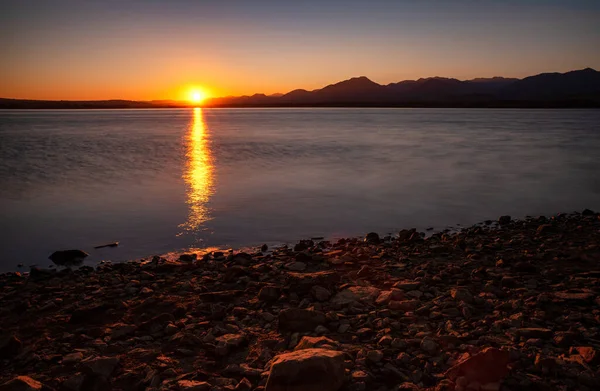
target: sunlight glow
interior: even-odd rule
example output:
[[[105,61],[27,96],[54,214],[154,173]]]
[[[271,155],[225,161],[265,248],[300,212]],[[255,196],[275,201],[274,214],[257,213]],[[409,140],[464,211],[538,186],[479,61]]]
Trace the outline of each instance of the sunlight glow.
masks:
[[[199,104],[201,103],[208,97],[206,92],[203,90],[199,88],[192,88],[189,93],[189,97],[188,98],[191,103],[195,104]]]
[[[204,122],[202,108],[194,108],[192,121],[189,132],[186,137],[186,154],[187,162],[185,171],[183,177],[187,185],[187,202],[189,206],[189,214],[187,222],[181,225],[187,230],[197,230],[206,221],[210,220],[209,210],[206,205],[213,193],[213,165],[211,152],[209,146],[209,132]]]

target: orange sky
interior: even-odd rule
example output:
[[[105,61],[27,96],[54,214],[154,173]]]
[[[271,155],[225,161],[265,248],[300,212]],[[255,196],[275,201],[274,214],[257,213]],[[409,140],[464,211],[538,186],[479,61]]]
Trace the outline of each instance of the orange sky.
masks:
[[[163,2],[133,0],[118,2],[87,2],[68,0],[45,2],[23,0],[0,3],[0,96],[13,98],[90,100],[99,99],[187,99],[189,86],[201,86],[212,96],[287,92],[296,88],[314,89],[351,77],[364,75],[381,84],[422,77],[443,76],[464,79],[495,76],[520,77],[548,71],[565,71],[587,67],[600,68],[600,28],[600,2],[583,1],[561,2],[556,1],[488,2],[457,1],[453,3],[396,1],[306,1],[299,4],[261,0],[250,2],[193,2],[178,0]]]

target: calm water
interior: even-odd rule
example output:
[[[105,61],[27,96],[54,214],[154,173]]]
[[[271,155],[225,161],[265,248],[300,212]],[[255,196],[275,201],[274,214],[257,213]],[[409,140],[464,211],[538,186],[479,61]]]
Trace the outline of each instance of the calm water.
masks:
[[[78,248],[90,252],[89,265],[104,259],[119,261],[193,247],[274,244],[315,236],[335,237],[358,235],[371,231],[386,233],[409,227],[442,229],[455,223],[469,224],[507,214],[518,217],[600,207],[600,110],[357,109],[183,109],[177,110],[17,111],[0,111],[0,271],[15,270],[18,263],[48,265],[47,255],[58,249]],[[116,240],[122,244],[117,248],[94,250],[93,246]]]

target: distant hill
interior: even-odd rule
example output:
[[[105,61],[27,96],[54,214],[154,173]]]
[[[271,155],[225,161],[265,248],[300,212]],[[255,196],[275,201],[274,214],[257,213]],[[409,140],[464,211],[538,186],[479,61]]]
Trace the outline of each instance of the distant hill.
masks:
[[[259,95],[213,99],[206,102],[207,107],[293,107],[297,106],[338,107],[372,107],[376,106],[387,107],[600,107],[600,72],[588,68],[582,70],[560,73],[542,74],[521,79],[500,77],[471,79],[462,81],[457,79],[440,77],[423,78],[416,80],[409,80],[383,85],[376,83],[364,76],[349,79],[311,91],[296,89],[280,96],[271,96]]]
[[[600,72],[590,68],[562,73],[545,73],[520,79],[499,77],[487,78],[477,78],[463,81],[451,78],[435,77],[408,80],[383,85],[376,83],[364,76],[352,78],[311,91],[297,89],[284,94],[256,94],[248,96],[212,98],[206,101],[203,107],[600,107]],[[68,109],[115,108],[161,108],[190,107],[190,103],[177,101],[136,101],[116,100],[94,101],[47,101],[0,99],[0,109]]]

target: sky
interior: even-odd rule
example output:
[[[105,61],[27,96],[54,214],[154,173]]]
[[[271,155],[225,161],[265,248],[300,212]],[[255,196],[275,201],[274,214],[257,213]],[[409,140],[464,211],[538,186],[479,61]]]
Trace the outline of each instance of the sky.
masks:
[[[589,67],[600,70],[600,0],[497,1],[475,0],[414,1],[394,0],[337,1],[317,0],[288,1],[248,0],[164,0],[0,0],[0,97],[38,99],[92,100],[99,99],[184,99],[191,86],[200,86],[211,96],[284,93],[297,88],[314,89],[355,76],[365,76],[381,84],[434,76],[464,79],[499,76],[522,77],[545,72],[562,72]]]

